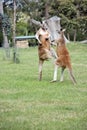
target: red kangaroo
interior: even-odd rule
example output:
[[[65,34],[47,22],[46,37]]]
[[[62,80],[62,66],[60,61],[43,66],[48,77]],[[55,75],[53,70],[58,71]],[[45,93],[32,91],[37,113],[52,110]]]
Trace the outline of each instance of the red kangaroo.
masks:
[[[48,31],[44,28],[43,27],[39,29],[36,34],[36,39],[38,40],[39,44],[38,45],[38,49],[39,63],[39,80],[43,79],[42,78],[42,68],[44,61],[49,59],[53,57],[52,56],[56,58],[57,56],[53,49],[52,47],[51,49],[50,35]]]
[[[62,82],[64,78],[64,72],[65,68],[68,68],[71,80],[72,80],[73,84],[77,83],[76,82],[75,78],[74,77],[72,72],[72,68],[69,54],[68,49],[66,48],[64,36],[64,31],[66,30],[62,30],[61,32],[60,30],[60,35],[59,39],[55,41],[57,43],[57,47],[56,50],[58,58],[57,59],[55,63],[54,74],[54,76],[52,82],[55,82],[57,79],[57,71],[58,67],[61,67],[62,68],[61,72],[61,76],[60,81]]]

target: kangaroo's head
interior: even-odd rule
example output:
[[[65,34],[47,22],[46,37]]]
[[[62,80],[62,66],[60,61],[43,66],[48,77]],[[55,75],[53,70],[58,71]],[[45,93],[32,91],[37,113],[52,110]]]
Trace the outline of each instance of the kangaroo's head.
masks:
[[[60,45],[58,46],[65,44],[65,40],[64,35],[65,29],[61,30],[59,32],[59,38],[56,40],[54,41],[58,44],[56,45]]]

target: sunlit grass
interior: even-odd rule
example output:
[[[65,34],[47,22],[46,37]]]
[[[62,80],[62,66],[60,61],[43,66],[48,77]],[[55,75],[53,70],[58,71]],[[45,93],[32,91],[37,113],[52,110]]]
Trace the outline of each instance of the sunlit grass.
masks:
[[[3,51],[4,50],[0,49],[0,130],[86,130],[87,128],[87,45],[85,44],[74,43],[66,45],[68,48],[70,53],[73,69],[73,71],[77,81],[77,85],[73,85],[71,81],[70,80],[67,70],[65,71],[64,82],[62,83],[58,82],[52,83],[49,82],[52,80],[54,67],[53,62],[54,61],[47,61],[44,63],[43,70],[43,77],[42,82],[38,81],[38,56],[37,47],[25,49],[19,49],[18,51],[20,60],[20,64],[15,64],[10,61],[12,60],[8,61],[3,60]],[[58,80],[60,76],[60,68],[58,71]],[[12,49],[11,52],[12,54]]]

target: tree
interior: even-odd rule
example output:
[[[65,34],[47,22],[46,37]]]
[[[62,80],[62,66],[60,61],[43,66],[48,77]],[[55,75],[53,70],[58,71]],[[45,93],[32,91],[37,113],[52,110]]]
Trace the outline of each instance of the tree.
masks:
[[[10,53],[8,40],[6,32],[5,28],[6,30],[5,26],[2,25],[2,29],[3,37],[3,44],[4,42],[3,46],[5,50],[5,56],[4,57],[5,59],[10,58]],[[2,16],[3,20],[7,21],[6,20],[5,18],[4,20],[4,16],[3,5],[3,1],[1,0],[0,3],[0,12]],[[2,22],[3,22],[3,21],[2,20]]]
[[[15,35],[16,29],[16,0],[13,0],[13,48],[14,46],[13,53],[13,60],[16,64],[18,60],[17,56],[16,43],[15,39],[16,33]]]
[[[16,11],[19,6],[21,6],[21,1],[23,4],[23,1],[19,0],[8,0],[4,1],[8,3],[5,4],[12,8],[13,15],[12,19],[13,23],[12,26],[13,24],[12,28],[13,32],[13,39],[12,37],[13,41],[13,59],[14,63],[18,63],[19,61],[19,59],[17,53],[16,43],[15,39],[16,35]]]
[[[49,13],[52,17],[52,15],[56,15],[61,17],[61,25],[64,29],[65,27],[67,31],[66,31],[68,36],[70,39],[75,41],[76,40],[84,40],[82,39],[86,38],[87,28],[87,0],[53,0],[55,1],[51,3],[51,9]]]

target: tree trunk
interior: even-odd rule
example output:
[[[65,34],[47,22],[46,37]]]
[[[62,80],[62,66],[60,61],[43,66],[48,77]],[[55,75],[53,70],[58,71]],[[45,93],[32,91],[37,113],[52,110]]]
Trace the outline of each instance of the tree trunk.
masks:
[[[15,38],[16,34],[15,35],[16,29],[16,1],[14,0],[13,1],[14,8],[13,13],[13,62],[15,63],[19,63],[19,60],[17,56],[19,56],[17,54],[17,50]]]
[[[5,50],[4,60],[5,59],[9,59],[10,57],[10,50],[7,36],[5,32],[5,30],[2,26],[3,39],[3,46]],[[3,16],[4,13],[3,12],[3,4],[2,0],[0,2],[0,12]]]
[[[67,37],[70,42],[70,35],[71,34],[67,33]]]
[[[76,40],[76,30],[74,30],[74,43]]]
[[[49,6],[48,8],[48,2],[46,0],[45,7],[45,14],[46,20],[49,16],[49,14],[48,10]]]
[[[4,42],[3,46],[5,50],[4,60],[5,59],[10,59],[10,49],[7,36],[4,29],[3,30],[3,36]]]

